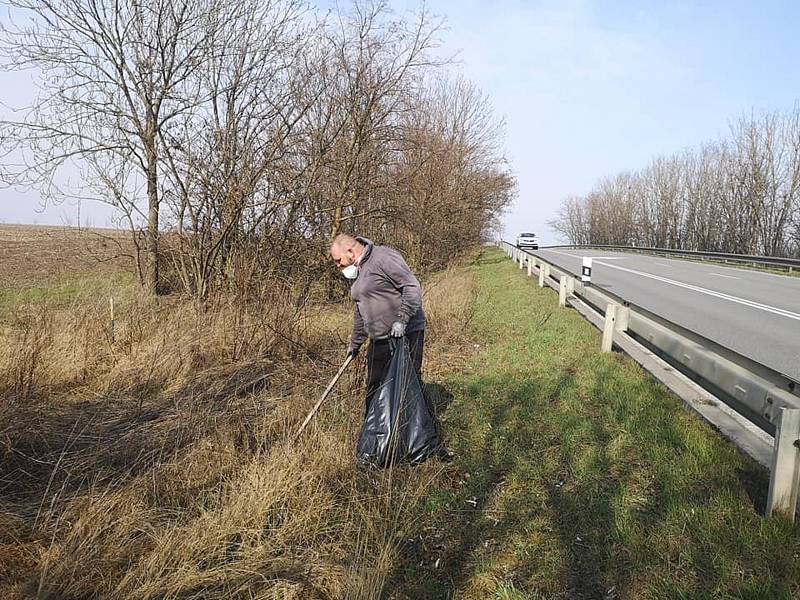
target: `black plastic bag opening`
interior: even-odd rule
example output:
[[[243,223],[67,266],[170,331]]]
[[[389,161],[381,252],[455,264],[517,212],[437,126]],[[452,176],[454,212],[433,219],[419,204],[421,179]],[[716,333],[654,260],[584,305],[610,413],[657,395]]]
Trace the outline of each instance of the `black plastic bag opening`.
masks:
[[[392,355],[378,391],[374,395],[367,409],[357,446],[356,454],[358,464],[386,467],[399,461],[422,462],[438,449],[440,442],[435,423],[422,389],[421,383],[414,368],[406,337],[396,342],[392,339]]]

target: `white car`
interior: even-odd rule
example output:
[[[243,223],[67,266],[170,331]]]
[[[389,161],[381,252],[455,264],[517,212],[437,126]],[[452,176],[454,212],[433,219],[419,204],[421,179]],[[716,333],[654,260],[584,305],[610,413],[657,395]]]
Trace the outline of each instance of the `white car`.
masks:
[[[539,246],[534,233],[521,233],[517,238],[516,244],[517,248],[521,249],[526,248],[537,250]]]

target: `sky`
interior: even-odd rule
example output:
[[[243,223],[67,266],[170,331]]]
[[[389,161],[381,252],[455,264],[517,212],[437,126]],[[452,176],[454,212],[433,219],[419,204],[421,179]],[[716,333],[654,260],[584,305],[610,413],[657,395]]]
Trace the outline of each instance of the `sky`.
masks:
[[[800,97],[800,38],[795,31],[800,19],[800,1],[598,0],[525,1],[427,0],[429,10],[446,18],[448,28],[441,34],[443,55],[458,54],[455,68],[487,92],[492,103],[506,123],[506,156],[519,184],[519,196],[505,218],[505,238],[511,238],[521,231],[536,231],[543,245],[560,241],[546,223],[554,217],[563,197],[588,193],[600,178],[625,170],[641,168],[657,155],[672,154],[726,134],[730,122],[748,112],[791,108]],[[77,207],[66,204],[41,211],[37,194],[0,189],[0,222],[75,223]],[[15,74],[1,73],[0,100],[18,96],[30,88],[30,81]],[[105,207],[83,206],[81,221],[101,226],[110,224],[111,215]],[[419,7],[418,1],[390,0],[392,7],[400,13]]]

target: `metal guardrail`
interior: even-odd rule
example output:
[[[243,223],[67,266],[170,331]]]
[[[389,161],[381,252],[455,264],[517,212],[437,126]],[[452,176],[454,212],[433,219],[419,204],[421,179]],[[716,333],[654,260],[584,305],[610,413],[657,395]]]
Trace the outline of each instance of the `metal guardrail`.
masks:
[[[703,259],[720,260],[740,264],[750,264],[754,266],[768,266],[786,268],[790,273],[795,269],[800,269],[800,259],[730,253],[712,252],[631,246],[599,245],[554,245],[552,246],[542,246],[541,249],[557,248],[596,249],[647,254]]]
[[[621,336],[627,336],[654,352],[711,393],[731,406],[748,420],[779,439],[786,439],[783,450],[776,448],[772,455],[772,472],[768,515],[774,509],[785,512],[794,515],[800,479],[800,385],[788,377],[612,294],[581,282],[579,276],[506,242],[497,243],[522,269],[527,263],[528,275],[538,274],[540,288],[546,284],[559,292],[560,305],[564,306],[571,298],[594,309],[598,316],[590,319],[604,331],[602,349],[609,352],[614,342],[621,341]],[[775,491],[780,489],[794,497],[786,499]],[[587,248],[613,248],[608,246],[583,246]]]

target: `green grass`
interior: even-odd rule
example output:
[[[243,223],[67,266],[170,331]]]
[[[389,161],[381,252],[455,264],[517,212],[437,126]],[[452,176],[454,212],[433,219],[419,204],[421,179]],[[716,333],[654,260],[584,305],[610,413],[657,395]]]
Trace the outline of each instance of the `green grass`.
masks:
[[[624,355],[599,353],[599,333],[572,310],[558,308],[554,292],[540,289],[498,251],[488,250],[472,267],[481,287],[471,332],[482,350],[447,380],[438,382],[455,396],[443,414],[444,434],[458,460],[421,507],[417,530],[405,534],[404,563],[387,586],[411,598],[618,598],[647,599],[800,598],[800,534],[790,523],[762,518],[768,480],[765,472],[684,408],[681,401]]]
[[[36,304],[46,302],[53,307],[62,307],[82,298],[95,296],[107,298],[113,295],[116,300],[129,297],[136,284],[135,275],[125,272],[105,273],[101,276],[88,276],[76,279],[69,279],[61,281],[39,283],[22,286],[0,286],[0,320],[16,308],[29,304]]]

